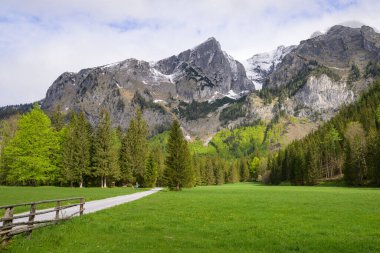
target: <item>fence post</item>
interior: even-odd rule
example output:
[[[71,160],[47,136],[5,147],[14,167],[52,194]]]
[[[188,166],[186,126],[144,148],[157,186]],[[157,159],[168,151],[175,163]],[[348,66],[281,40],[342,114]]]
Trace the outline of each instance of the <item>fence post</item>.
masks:
[[[61,206],[61,201],[57,201],[56,210],[55,220],[59,220],[59,213]]]
[[[84,211],[84,205],[85,201],[84,203],[84,198],[80,198],[80,216],[82,216]]]
[[[28,220],[29,222],[33,222],[35,218],[36,209],[36,205],[37,204],[33,203],[31,205],[30,211],[30,215]],[[33,224],[29,224],[28,227],[29,231],[27,233],[29,238],[31,238],[31,236],[32,230],[34,225]]]
[[[8,219],[10,220],[4,220],[3,223],[3,227],[5,227],[12,224],[13,223],[13,219],[11,219],[13,216],[13,207],[9,207],[5,209],[5,213],[3,218]],[[4,231],[8,231],[8,233],[5,233],[2,237],[2,244],[5,245],[8,243],[11,238],[10,231],[11,233],[12,227],[8,227],[10,228],[5,228]]]

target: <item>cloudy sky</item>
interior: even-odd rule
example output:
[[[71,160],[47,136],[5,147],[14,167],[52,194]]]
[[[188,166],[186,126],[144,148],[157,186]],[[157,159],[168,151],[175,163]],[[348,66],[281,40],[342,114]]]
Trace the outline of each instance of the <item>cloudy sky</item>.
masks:
[[[280,45],[298,44],[300,40],[307,39],[315,30],[324,30],[333,25],[347,21],[356,20],[376,28],[380,28],[380,1],[376,0],[230,0],[108,0],[101,1],[89,0],[67,0],[63,1],[37,0],[0,0],[0,106],[5,105],[31,102],[44,98],[47,88],[64,71],[76,72],[83,68],[98,66],[130,58],[142,59],[152,61],[167,57],[194,46],[213,36],[221,43],[223,49],[238,60],[244,60],[256,53],[269,51]]]

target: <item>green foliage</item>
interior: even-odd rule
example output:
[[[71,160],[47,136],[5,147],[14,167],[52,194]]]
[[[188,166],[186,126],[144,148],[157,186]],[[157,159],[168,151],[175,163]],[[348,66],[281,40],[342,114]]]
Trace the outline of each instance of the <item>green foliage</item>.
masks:
[[[239,117],[243,117],[245,116],[245,112],[243,108],[245,98],[244,100],[239,100],[234,102],[230,105],[222,110],[219,116],[219,120],[223,123],[221,124],[226,124],[227,122],[235,120],[239,118]]]
[[[14,137],[17,128],[17,124],[19,117],[17,116],[13,116],[5,120],[0,120],[0,184],[5,184],[6,182],[6,178],[7,170],[6,165],[4,159],[4,149],[8,144],[10,140]]]
[[[156,148],[158,147],[162,149],[163,150],[167,149],[166,148],[170,133],[170,131],[165,131],[161,133],[156,135],[149,139],[149,146],[152,148]]]
[[[94,150],[92,158],[93,167],[94,171],[94,175],[100,177],[101,181],[100,180],[101,187],[107,187],[107,183],[108,179],[115,179],[119,178],[120,174],[120,168],[119,168],[116,154],[114,147],[114,138],[116,138],[116,132],[112,132],[109,113],[104,109],[102,109],[99,118],[99,122],[95,130],[95,135],[93,143],[93,150]]]
[[[130,183],[138,182],[139,185],[144,185],[144,180],[146,168],[146,162],[149,150],[148,149],[147,134],[148,136],[148,127],[145,121],[142,117],[142,114],[140,110],[137,110],[136,117],[131,120],[129,127],[123,141],[121,152],[121,165],[125,180]],[[133,178],[130,178],[132,174]]]
[[[151,100],[147,100],[137,91],[136,91],[132,100],[132,103],[138,106],[141,110],[142,111],[146,109],[152,109],[162,113],[166,113],[164,108],[159,104],[155,103]],[[118,107],[121,109],[123,108],[124,102],[121,100],[119,100],[119,101]]]
[[[372,63],[374,62],[369,62],[366,67],[365,72],[365,77],[375,77],[380,76],[380,63],[378,62]]]
[[[200,140],[196,140],[190,143],[189,144],[189,148],[192,154],[203,155],[216,155],[217,153],[217,152],[214,146],[210,145],[204,145],[204,143]]]
[[[144,178],[144,185],[146,187],[155,187],[156,185],[158,174],[158,165],[153,153],[151,152],[147,160],[146,171]]]
[[[194,100],[190,103],[180,102],[178,108],[174,111],[179,117],[184,118],[188,120],[195,120],[201,118],[205,118],[209,113],[214,112],[219,108],[227,104],[232,104],[232,106],[236,105],[237,107],[241,107],[246,98],[246,96],[245,96],[241,98],[237,100],[236,100],[226,97],[220,98],[222,99],[216,99],[215,101],[211,102],[198,102]],[[223,115],[221,119],[222,120],[224,120]],[[228,112],[225,116],[227,116]]]
[[[183,134],[180,128],[179,121],[175,120],[171,128],[168,142],[167,146],[166,169],[165,173],[168,181],[168,186],[172,189],[180,190],[182,187],[193,186],[194,180],[194,174],[191,162],[191,157],[187,142],[184,138]]]
[[[69,124],[63,131],[62,151],[62,155],[63,171],[62,176],[66,182],[75,183],[79,183],[80,187],[82,187],[84,183],[84,177],[90,174],[91,153],[90,155],[91,147],[91,133],[92,129],[83,112],[78,113],[80,114],[73,113]]]
[[[366,164],[368,168],[368,171],[369,177],[373,179],[374,183],[375,184],[379,186],[380,186],[380,165],[379,161],[380,153],[380,131],[376,131],[378,130],[372,128],[369,132],[367,138],[366,142],[367,144]]]
[[[4,160],[6,175],[6,180],[8,183],[26,185],[26,184],[37,185],[47,184],[55,182],[56,167],[54,159],[56,154],[58,154],[60,149],[58,137],[51,127],[51,121],[38,106],[36,103],[29,113],[23,115],[20,119],[17,126],[17,130],[14,137],[10,140],[8,145],[4,148]]]
[[[378,141],[377,137],[380,133],[377,118],[378,109],[380,105],[380,82],[375,82],[370,90],[361,97],[357,102],[342,108],[337,115],[324,125],[301,140],[295,141],[287,147],[283,156],[279,154],[275,162],[268,162],[268,170],[274,167],[275,170],[280,170],[282,175],[281,178],[282,181],[288,180],[297,185],[310,184],[315,184],[322,180],[329,180],[337,178],[342,178],[343,174],[346,183],[354,185],[375,184],[379,184],[378,177],[379,170],[375,161],[379,156]]]
[[[359,185],[363,184],[367,176],[367,168],[365,158],[366,147],[365,138],[365,132],[362,126],[359,122],[350,122],[347,126],[345,133],[346,145],[346,152],[344,168],[344,174],[346,182],[352,185]]]
[[[261,162],[259,157],[255,156],[254,157],[249,163],[249,167],[250,173],[252,176],[252,177],[256,179],[258,175],[258,173],[260,166]]]
[[[246,182],[250,181],[250,173],[248,165],[248,163],[247,159],[243,157],[244,158],[241,158],[239,162],[240,170],[240,181],[242,182]]]
[[[264,136],[266,128],[266,125],[261,124],[254,126],[242,127],[232,130],[224,129],[220,131],[214,136],[209,145],[214,146],[220,156],[227,158],[240,157],[249,155],[256,151],[259,152],[263,148],[262,144],[264,140]]]
[[[361,76],[360,71],[357,65],[352,65],[350,73],[348,77],[348,81],[347,79],[348,84],[352,84],[352,83],[357,81],[359,80]]]
[[[51,117],[52,127],[57,131],[61,131],[65,124],[65,118],[61,110],[61,109],[60,105],[58,105],[53,112]]]

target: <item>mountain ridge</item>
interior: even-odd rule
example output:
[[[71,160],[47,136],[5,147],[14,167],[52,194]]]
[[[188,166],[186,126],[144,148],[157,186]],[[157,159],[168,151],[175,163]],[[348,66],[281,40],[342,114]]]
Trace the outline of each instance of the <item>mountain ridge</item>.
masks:
[[[331,118],[343,104],[353,102],[369,85],[380,72],[380,35],[371,27],[352,28],[340,25],[331,27],[326,33],[303,40],[299,44],[287,47],[281,46],[268,53],[257,54],[242,63],[236,60],[223,50],[219,42],[213,37],[192,48],[155,62],[149,62],[132,58],[98,67],[83,69],[76,73],[66,72],[60,75],[49,88],[45,98],[42,102],[42,108],[47,111],[52,111],[59,105],[65,113],[71,110],[83,110],[92,124],[96,124],[100,109],[105,108],[110,112],[113,125],[127,128],[130,120],[138,108],[142,109],[144,118],[148,123],[151,134],[155,134],[167,129],[173,119],[178,119],[190,139],[199,138],[206,140],[221,129],[253,124],[259,120],[269,122],[280,113],[285,113],[295,117],[301,117],[317,123]],[[261,85],[262,89],[258,91],[254,88]]]

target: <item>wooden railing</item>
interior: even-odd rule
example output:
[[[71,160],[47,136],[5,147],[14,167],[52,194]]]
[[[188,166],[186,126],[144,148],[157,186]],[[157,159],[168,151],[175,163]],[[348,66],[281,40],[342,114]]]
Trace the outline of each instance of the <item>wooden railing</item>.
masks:
[[[3,218],[0,219],[0,241],[3,245],[7,244],[14,235],[27,232],[30,235],[33,229],[56,223],[60,221],[66,220],[78,214],[83,216],[85,202],[83,197],[75,197],[77,198],[72,198],[49,200],[34,202],[10,205],[0,206],[0,212],[3,208],[5,210]],[[14,216],[14,208],[21,206],[30,206],[30,210],[29,213],[22,213]],[[36,216],[49,213],[51,213],[55,211],[55,215],[53,219],[39,220],[35,220]],[[79,210],[71,213],[67,216],[60,215],[60,211],[69,208],[74,207],[79,205]],[[52,203],[54,202],[56,203],[55,207],[41,210],[42,211],[37,211],[37,206],[41,204]],[[68,201],[79,201],[79,203],[63,205],[61,204]],[[18,222],[16,220],[22,218],[28,218],[26,222],[24,219]]]

